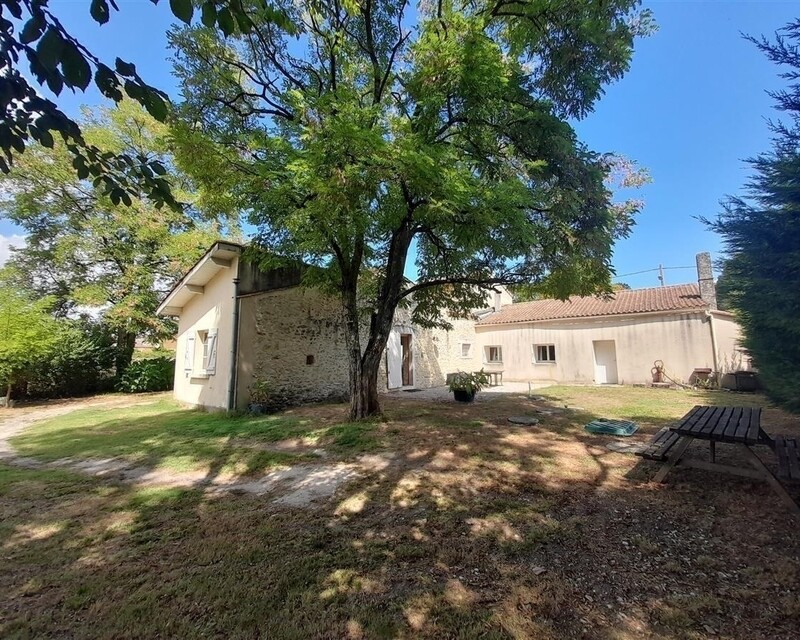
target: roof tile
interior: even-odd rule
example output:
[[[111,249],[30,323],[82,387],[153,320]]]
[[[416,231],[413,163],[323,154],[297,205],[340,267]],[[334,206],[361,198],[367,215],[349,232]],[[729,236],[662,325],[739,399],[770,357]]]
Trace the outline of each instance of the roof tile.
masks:
[[[612,297],[607,299],[599,296],[574,296],[565,301],[550,299],[511,304],[503,307],[500,312],[494,312],[483,317],[477,324],[482,325],[530,322],[548,320],[579,318],[666,311],[701,310],[709,307],[700,296],[698,284],[684,284],[643,289],[616,291]]]

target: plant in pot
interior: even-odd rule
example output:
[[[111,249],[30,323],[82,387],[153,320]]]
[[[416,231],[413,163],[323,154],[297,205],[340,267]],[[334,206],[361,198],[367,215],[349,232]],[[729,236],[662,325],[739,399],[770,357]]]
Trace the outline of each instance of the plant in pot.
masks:
[[[473,402],[476,393],[489,383],[489,377],[483,370],[471,373],[460,371],[452,375],[448,385],[449,389],[453,392],[455,400],[461,402]]]
[[[249,385],[250,402],[248,405],[248,412],[255,414],[263,414],[267,412],[271,395],[269,385],[266,380],[256,379]]]

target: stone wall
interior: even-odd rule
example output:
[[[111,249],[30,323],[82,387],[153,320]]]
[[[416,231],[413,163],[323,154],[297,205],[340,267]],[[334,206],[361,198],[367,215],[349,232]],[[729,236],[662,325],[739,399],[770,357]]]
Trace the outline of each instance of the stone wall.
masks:
[[[348,394],[348,363],[343,320],[338,299],[325,296],[316,290],[299,287],[291,287],[242,297],[240,311],[239,366],[237,385],[237,408],[245,408],[249,401],[249,386],[256,377],[267,380],[274,393],[276,404],[286,405],[325,400],[346,398]],[[403,333],[412,333],[412,357],[415,388],[427,388],[445,384],[447,374],[462,370],[480,370],[480,349],[476,339],[473,320],[451,318],[452,330],[424,329],[411,324],[410,309],[397,309],[394,326]],[[387,359],[384,355],[378,377],[378,391],[388,391]],[[461,357],[461,343],[471,344],[470,356]],[[367,329],[366,323],[362,329],[362,346],[366,343]]]
[[[345,335],[338,301],[311,289],[293,287],[241,298],[240,312],[239,369],[237,384],[237,408],[244,408],[249,401],[249,386],[256,377],[268,381],[276,404],[286,405],[325,400],[346,398],[348,391],[348,370]]]
[[[418,388],[428,388],[444,385],[449,374],[461,371],[471,371],[480,369],[480,349],[477,343],[474,319],[446,318],[452,329],[426,329],[411,324],[411,309],[397,309],[395,316],[394,326],[403,332],[413,334],[412,347],[414,374],[414,385]],[[461,357],[461,343],[470,344],[470,356]],[[386,358],[384,358],[383,375],[386,375]]]
[[[434,351],[441,371],[444,376],[439,384],[444,384],[447,375],[461,371],[476,371],[482,368],[481,348],[476,335],[474,320],[462,318],[449,318],[448,320],[452,327],[450,330],[436,329],[430,331],[435,347]],[[462,355],[462,345],[469,345],[467,356]]]

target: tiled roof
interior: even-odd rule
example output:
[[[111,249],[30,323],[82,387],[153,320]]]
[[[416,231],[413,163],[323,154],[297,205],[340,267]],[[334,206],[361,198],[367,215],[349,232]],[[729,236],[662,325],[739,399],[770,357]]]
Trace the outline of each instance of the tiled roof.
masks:
[[[625,314],[706,309],[708,305],[702,300],[697,283],[642,289],[617,291],[612,298],[574,296],[565,301],[550,299],[518,303],[505,306],[498,312],[491,313],[483,317],[477,324],[482,325],[517,323],[550,320],[594,317]]]

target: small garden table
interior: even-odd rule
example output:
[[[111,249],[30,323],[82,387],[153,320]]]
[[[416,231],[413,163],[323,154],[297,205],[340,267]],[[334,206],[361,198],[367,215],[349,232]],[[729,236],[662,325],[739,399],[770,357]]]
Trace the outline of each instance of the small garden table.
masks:
[[[662,483],[670,471],[678,465],[766,480],[793,511],[800,514],[800,508],[782,485],[750,447],[761,444],[776,449],[773,440],[761,427],[761,409],[748,407],[722,407],[696,406],[675,425],[659,434],[642,456],[665,461],[655,476],[654,481]],[[725,443],[737,446],[751,465],[752,469],[716,463],[716,443]],[[707,440],[710,445],[710,461],[682,457],[694,439]]]
[[[482,371],[489,379],[489,386],[502,386],[503,382],[502,383],[503,375],[503,370],[493,370],[491,371]],[[481,373],[480,371],[475,373]]]

